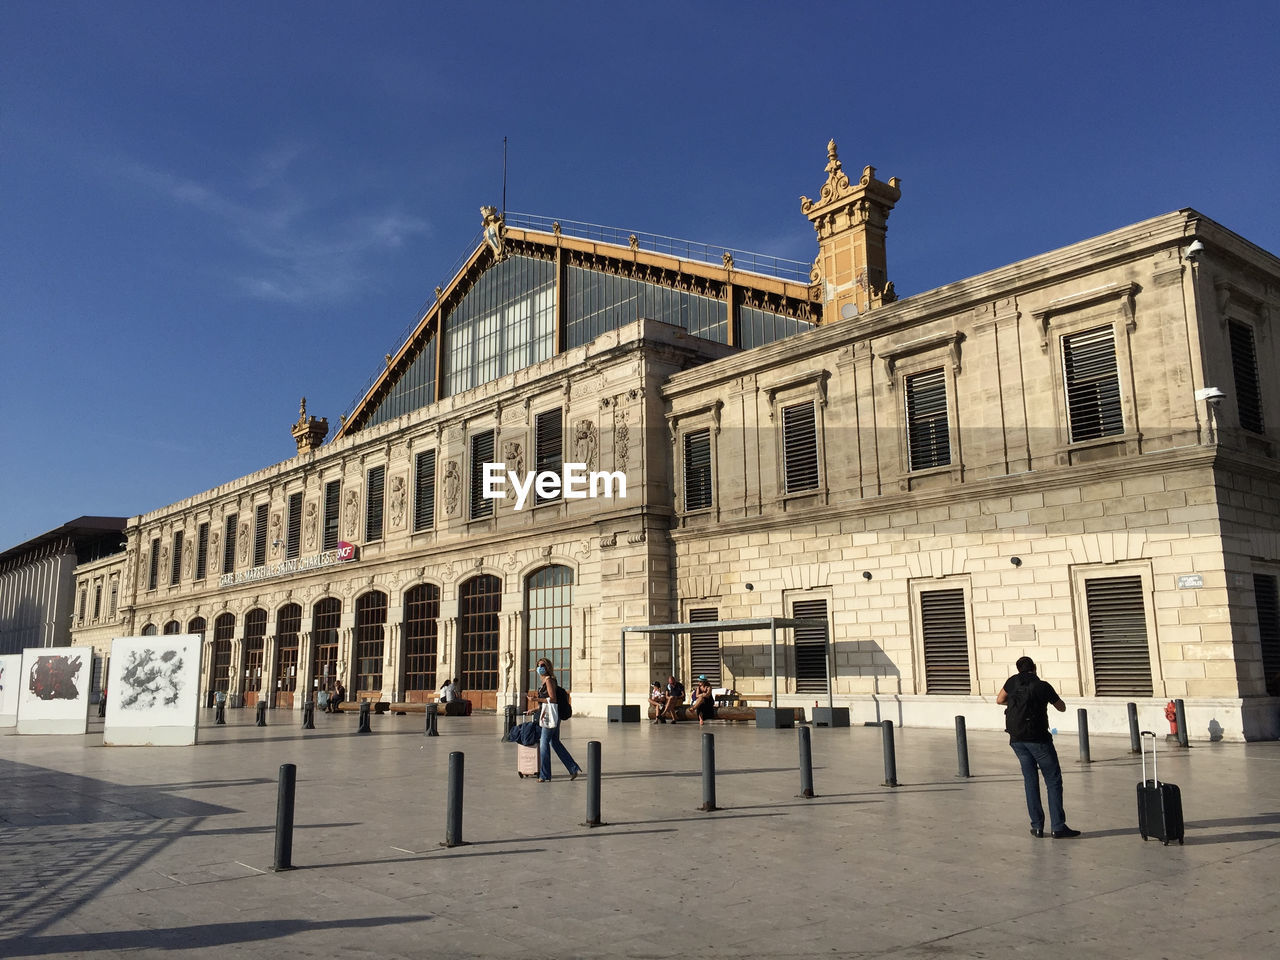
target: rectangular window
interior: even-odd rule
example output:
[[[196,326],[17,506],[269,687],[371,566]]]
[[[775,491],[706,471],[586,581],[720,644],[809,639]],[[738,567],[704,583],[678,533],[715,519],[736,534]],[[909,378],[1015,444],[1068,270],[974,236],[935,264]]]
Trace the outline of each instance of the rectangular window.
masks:
[[[114,618],[117,614],[118,608],[119,586],[119,582],[117,578],[113,577],[110,584],[109,605],[109,611],[108,616]]]
[[[718,631],[693,632],[689,635],[690,657],[690,671],[692,679],[704,673],[713,687],[722,687],[721,649]],[[688,622],[693,623],[716,621],[718,617],[718,608],[702,608],[688,610]]]
[[[971,691],[971,678],[964,589],[920,591],[920,608],[923,643],[926,693],[970,695]]]
[[[238,514],[232,513],[226,517],[224,525],[224,534],[222,568],[222,574],[229,574],[235,571],[235,553],[238,522]]]
[[[827,647],[828,638],[826,629],[817,625],[797,627],[792,631],[796,665],[796,693],[827,693],[828,652]],[[817,620],[827,621],[827,599],[795,601],[792,605],[792,617],[796,619]]]
[[[493,515],[494,501],[483,497],[483,464],[492,462],[494,449],[494,435],[491,430],[476,434],[471,438],[470,453],[470,519],[488,518]]]
[[[905,383],[909,469],[913,471],[945,466],[951,464],[945,372],[941,368],[907,377]]]
[[[267,547],[268,521],[269,504],[263,503],[255,506],[253,558],[253,566],[258,567],[264,565],[266,561]]]
[[[79,592],[78,611],[78,621],[82,624],[86,616],[87,594],[87,587],[81,587]]]
[[[429,530],[434,527],[436,469],[436,450],[418,452],[415,463],[415,489],[414,528],[415,532]]]
[[[709,508],[713,503],[713,496],[710,429],[703,429],[689,432],[684,435],[684,505],[686,513]]]
[[[1068,336],[1062,338],[1064,373],[1068,413],[1070,441],[1074,443],[1123,433],[1124,428],[1113,329],[1108,325]]]
[[[1253,578],[1260,639],[1263,674],[1269,696],[1280,696],[1280,595],[1277,588],[1277,576],[1256,574]]]
[[[1153,687],[1141,576],[1090,579],[1085,582],[1086,601],[1096,696],[1153,696]]]
[[[814,401],[783,407],[783,436],[784,492],[788,494],[819,489],[818,455],[815,410]]]
[[[153,538],[151,542],[151,550],[149,562],[148,589],[153,590],[157,589],[158,581],[160,543],[159,538]]]
[[[102,586],[101,580],[95,583],[94,589],[93,618],[96,622],[101,616]]]
[[[563,421],[562,410],[558,408],[538,414],[535,420],[535,468],[537,472],[549,471],[559,475],[562,471],[563,461]],[[561,498],[558,486],[555,494],[546,498],[535,490],[535,503],[551,502]]]
[[[180,582],[181,574],[181,559],[184,537],[184,532],[180,530],[174,532],[172,540],[171,568],[170,573],[170,585],[176,585]]]
[[[1252,432],[1260,433],[1264,431],[1261,397],[1253,329],[1248,324],[1232,320],[1229,324],[1230,347],[1238,413],[1241,427]]]
[[[327,551],[336,549],[339,543],[339,526],[341,491],[341,480],[334,480],[325,484],[324,504],[323,549]]]
[[[380,465],[369,470],[367,476],[365,542],[379,542],[383,537],[383,522],[385,467]]]
[[[303,493],[299,492],[290,495],[288,501],[288,516],[286,540],[286,559],[294,559],[300,556],[302,525]]]
[[[207,572],[207,561],[209,534],[209,522],[199,524],[198,529],[195,570],[195,580],[200,581],[205,579]]]

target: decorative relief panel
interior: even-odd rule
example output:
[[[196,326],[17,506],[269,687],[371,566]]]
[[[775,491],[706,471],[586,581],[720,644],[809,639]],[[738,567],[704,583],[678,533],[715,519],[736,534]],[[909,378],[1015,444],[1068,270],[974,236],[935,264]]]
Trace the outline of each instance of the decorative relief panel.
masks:
[[[592,422],[587,420],[581,420],[575,425],[573,442],[574,462],[586,463],[588,471],[593,471],[597,470],[598,436],[596,425]]]
[[[251,539],[250,534],[250,527],[248,521],[242,521],[239,526],[238,543],[239,561],[241,565],[247,564],[249,557],[249,551]]]
[[[317,504],[313,501],[307,504],[304,525],[304,535],[306,548],[309,552],[315,549],[317,541],[317,515],[318,511]]]
[[[522,445],[516,441],[504,441],[503,448],[503,460],[508,471],[523,476],[525,469],[525,460]]]
[[[455,460],[450,460],[445,465],[443,480],[443,486],[446,516],[457,516],[460,504],[461,478],[459,463]]]
[[[614,427],[614,437],[615,469],[625,474],[629,464],[629,451],[630,431],[629,422],[630,414],[628,410],[621,408],[615,408]]]
[[[357,529],[359,494],[356,489],[348,489],[345,494],[344,517],[344,528],[348,539],[355,541],[357,534]]]
[[[393,529],[399,529],[404,526],[406,510],[406,482],[403,475],[397,475],[391,478],[391,491],[389,500],[391,525]]]

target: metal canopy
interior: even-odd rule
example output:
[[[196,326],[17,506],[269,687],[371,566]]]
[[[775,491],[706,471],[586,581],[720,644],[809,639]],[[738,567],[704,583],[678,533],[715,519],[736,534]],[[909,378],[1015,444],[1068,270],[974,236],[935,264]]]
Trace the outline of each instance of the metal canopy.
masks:
[[[777,629],[793,629],[802,625],[822,629],[827,654],[824,658],[828,691],[829,706],[833,707],[833,690],[831,680],[831,660],[832,652],[826,619],[804,619],[780,617],[751,618],[641,626],[629,626],[621,628],[621,665],[622,705],[626,706],[626,664],[625,653],[627,633],[660,633],[679,634],[697,632],[722,632],[770,629],[772,696],[773,707],[777,708],[778,694],[777,684],[776,639]],[[673,654],[672,667],[673,671],[675,666]]]

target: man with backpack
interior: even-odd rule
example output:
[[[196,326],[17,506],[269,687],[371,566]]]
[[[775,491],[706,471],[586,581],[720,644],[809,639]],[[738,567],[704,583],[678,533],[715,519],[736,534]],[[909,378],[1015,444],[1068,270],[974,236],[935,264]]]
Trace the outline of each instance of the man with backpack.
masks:
[[[1021,765],[1032,837],[1044,838],[1045,812],[1041,802],[1040,778],[1043,774],[1048,796],[1051,835],[1055,840],[1079,837],[1081,832],[1067,827],[1063,805],[1063,782],[1061,768],[1048,724],[1047,707],[1051,705],[1062,713],[1067,707],[1051,684],[1038,678],[1034,661],[1025,655],[1016,661],[1017,674],[1007,680],[997,696],[997,704],[1006,705],[1006,731],[1010,736],[1010,744]]]

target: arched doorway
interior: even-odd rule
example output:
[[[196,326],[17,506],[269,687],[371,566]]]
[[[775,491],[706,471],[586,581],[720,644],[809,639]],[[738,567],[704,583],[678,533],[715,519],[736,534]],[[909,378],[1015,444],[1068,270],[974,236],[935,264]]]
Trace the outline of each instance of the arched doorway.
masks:
[[[337,680],[337,667],[339,632],[341,616],[341,601],[336,598],[326,598],[313,605],[312,634],[314,652],[312,666],[313,692],[330,691]]]
[[[494,575],[478,575],[462,584],[459,593],[460,626],[459,649],[460,653],[459,674],[463,695],[471,700],[474,708],[496,710],[499,675],[499,653],[501,598],[501,581]]]
[[[403,625],[402,629],[405,669],[404,694],[406,702],[426,702],[434,699],[434,692],[440,683],[437,678],[440,589],[433,584],[420,584],[405,593]]]
[[[212,670],[209,687],[209,706],[213,706],[213,695],[217,690],[228,694],[230,689],[231,643],[235,627],[235,615],[230,613],[223,613],[216,618],[214,624]]]
[[[267,622],[267,613],[265,609],[256,608],[246,613],[245,624],[243,669],[244,684],[243,689],[245,706],[253,706],[258,702],[262,692],[265,638]]]
[[[274,707],[280,709],[289,709],[293,707],[298,680],[299,636],[301,628],[302,610],[300,604],[292,603],[284,606],[277,612],[276,651],[276,662],[275,667],[276,685]]]
[[[387,620],[387,595],[375,589],[357,598],[355,614],[355,649],[356,671],[354,700],[367,699],[380,699],[383,686],[383,673],[385,650],[385,627]]]
[[[525,649],[525,661],[526,690],[536,690],[538,683],[536,664],[538,659],[544,657],[551,661],[559,684],[572,691],[571,657],[572,641],[571,632],[574,574],[571,568],[561,565],[551,565],[535,571],[526,578],[525,593],[526,626]]]

